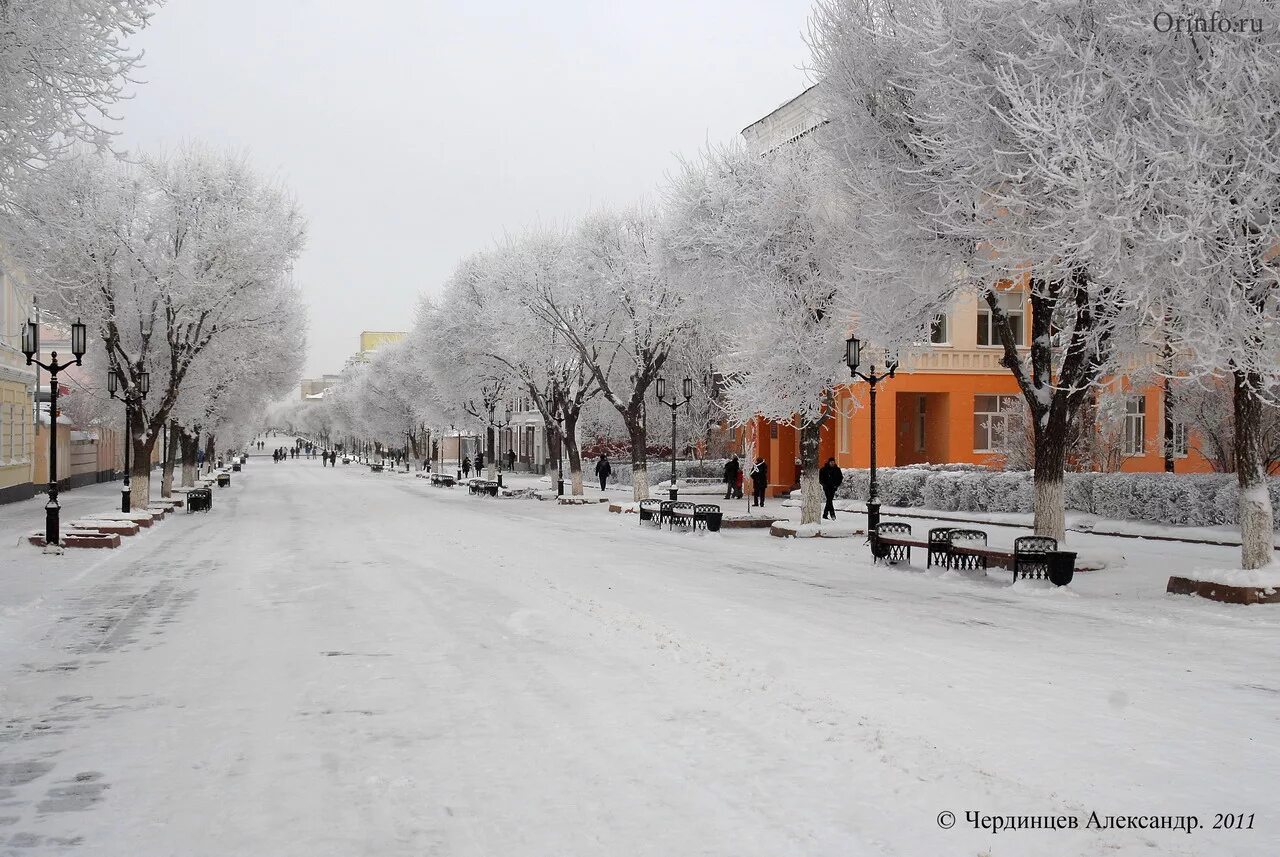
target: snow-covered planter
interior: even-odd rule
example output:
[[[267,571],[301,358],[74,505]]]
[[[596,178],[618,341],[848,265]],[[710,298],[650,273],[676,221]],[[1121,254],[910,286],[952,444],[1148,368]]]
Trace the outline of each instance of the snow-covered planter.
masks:
[[[1170,577],[1167,586],[1167,592],[1175,594],[1190,594],[1228,603],[1245,604],[1280,603],[1280,564],[1274,564],[1269,567],[1251,570],[1231,569],[1200,569],[1180,575]]]

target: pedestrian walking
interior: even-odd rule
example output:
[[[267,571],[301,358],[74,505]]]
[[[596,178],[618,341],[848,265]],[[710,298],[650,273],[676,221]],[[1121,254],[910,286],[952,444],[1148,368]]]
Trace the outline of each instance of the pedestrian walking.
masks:
[[[741,472],[741,466],[736,454],[725,465],[723,471],[723,478],[726,485],[726,490],[725,499],[731,499],[739,483],[739,479]],[[741,492],[738,490],[738,496],[741,497]]]
[[[611,465],[606,455],[602,454],[595,467],[596,476],[599,478],[601,491],[606,491],[607,481],[611,474],[612,470]]]
[[[472,464],[469,456],[464,456],[462,463],[462,470],[464,478],[468,478],[471,471]]]
[[[508,464],[508,470],[513,472],[517,456],[514,450],[509,449],[507,454]]]
[[[756,461],[751,470],[750,475],[753,485],[753,499],[752,506],[764,507],[765,492],[768,484],[768,464],[762,457],[757,457]]]
[[[836,491],[843,482],[843,473],[832,456],[819,471],[819,481],[825,494],[826,502],[823,513],[823,518],[834,520],[836,516],[833,502]]]

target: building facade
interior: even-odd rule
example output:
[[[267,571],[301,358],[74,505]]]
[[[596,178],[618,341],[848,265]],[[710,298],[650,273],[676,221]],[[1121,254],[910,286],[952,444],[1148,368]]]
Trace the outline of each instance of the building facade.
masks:
[[[892,378],[877,385],[877,467],[930,463],[968,463],[1000,466],[1025,430],[1026,407],[1013,375],[1000,364],[1003,355],[986,302],[967,295],[935,319],[929,342],[920,344]],[[1119,416],[1113,457],[1115,469],[1132,472],[1159,472],[1165,470],[1163,396],[1161,387],[1130,388],[1127,378],[1116,378],[1112,383],[1122,398],[1123,414]],[[835,411],[823,426],[819,460],[835,457],[841,468],[869,467],[870,414],[867,385],[861,381],[837,389]],[[749,150],[762,155],[814,132],[824,121],[815,85],[741,131]],[[769,462],[770,495],[791,492],[799,483],[799,433],[798,426],[756,418],[744,434],[744,453],[752,448]],[[1174,462],[1175,472],[1207,472],[1213,468],[1199,449],[1199,438],[1185,424],[1174,421]],[[1030,307],[1024,283],[1001,292],[1002,307],[1015,321],[1016,339],[1024,354],[1030,331]]]

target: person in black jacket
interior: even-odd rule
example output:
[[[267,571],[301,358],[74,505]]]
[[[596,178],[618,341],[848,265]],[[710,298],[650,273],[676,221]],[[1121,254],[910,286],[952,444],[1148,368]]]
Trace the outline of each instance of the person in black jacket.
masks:
[[[723,478],[726,485],[726,490],[725,499],[730,499],[735,496],[735,491],[738,498],[742,497],[741,492],[738,486],[738,476],[741,470],[741,466],[735,454],[726,464],[723,470]]]
[[[833,502],[836,491],[843,481],[843,474],[832,456],[819,471],[819,480],[825,494],[826,502],[823,513],[823,519],[829,518],[833,520],[836,518]]]
[[[749,474],[752,481],[753,493],[753,499],[752,506],[763,507],[765,494],[768,483],[768,464],[762,457],[758,457]]]
[[[611,466],[606,456],[602,454],[595,467],[595,472],[600,481],[600,487],[603,492],[606,488],[607,481],[611,473]]]

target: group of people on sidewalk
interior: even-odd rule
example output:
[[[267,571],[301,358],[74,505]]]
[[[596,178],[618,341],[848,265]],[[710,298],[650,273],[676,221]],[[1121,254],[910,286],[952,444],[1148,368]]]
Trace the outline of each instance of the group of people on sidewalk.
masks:
[[[768,464],[762,457],[758,457],[746,477],[736,454],[724,465],[723,480],[726,485],[725,499],[742,498],[745,478],[751,478],[753,491],[752,507],[763,507],[765,494],[768,484]],[[819,471],[819,480],[825,494],[826,502],[823,513],[823,519],[835,519],[834,498],[836,491],[843,482],[843,474],[832,456]]]
[[[726,464],[723,471],[723,480],[726,485],[725,499],[742,498],[746,478],[750,478],[752,485],[752,507],[763,507],[768,481],[768,464],[762,457],[758,457],[748,473],[744,473],[736,454]]]

